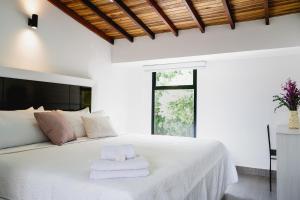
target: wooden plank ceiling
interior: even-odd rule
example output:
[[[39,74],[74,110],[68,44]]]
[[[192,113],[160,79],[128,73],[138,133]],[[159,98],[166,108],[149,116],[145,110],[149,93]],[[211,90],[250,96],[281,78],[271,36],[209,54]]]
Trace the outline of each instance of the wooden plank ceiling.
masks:
[[[234,29],[236,22],[255,20],[260,19],[264,20],[267,25],[270,23],[270,17],[300,12],[300,0],[47,0],[83,25],[104,39],[113,44],[115,39],[127,38],[132,43],[135,37],[147,35],[154,40],[156,34],[167,32],[172,32],[175,36],[179,36],[178,31],[186,29],[198,28],[200,34],[205,32],[205,27],[210,26],[224,24],[228,24],[229,28]]]

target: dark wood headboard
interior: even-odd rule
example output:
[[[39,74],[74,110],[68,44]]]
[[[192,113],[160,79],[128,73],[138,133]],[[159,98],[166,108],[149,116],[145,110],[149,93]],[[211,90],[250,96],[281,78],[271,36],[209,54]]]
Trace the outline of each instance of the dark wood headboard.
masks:
[[[0,77],[0,110],[15,110],[26,109],[32,107],[37,108],[41,106],[48,110],[54,110],[56,109],[72,111],[79,110],[88,107],[91,109],[91,99],[92,89],[89,87],[85,87],[73,85],[62,84],[45,82],[28,80],[16,79],[10,78]]]

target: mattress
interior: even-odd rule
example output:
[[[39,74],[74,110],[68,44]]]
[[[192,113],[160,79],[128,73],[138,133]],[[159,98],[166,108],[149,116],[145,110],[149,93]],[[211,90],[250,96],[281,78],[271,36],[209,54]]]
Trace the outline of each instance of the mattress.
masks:
[[[237,175],[235,167],[226,149],[223,144],[215,140],[187,138],[170,136],[163,136],[126,135],[116,137],[97,139],[82,138],[77,141],[66,144],[62,146],[57,146],[46,143],[31,145],[10,149],[0,150],[0,198],[12,200],[185,200],[216,200],[221,199],[227,186],[237,181]],[[147,159],[150,164],[150,175],[146,177],[118,179],[94,180],[89,179],[90,166],[92,161],[100,158],[101,146],[108,144],[132,144],[138,153]]]

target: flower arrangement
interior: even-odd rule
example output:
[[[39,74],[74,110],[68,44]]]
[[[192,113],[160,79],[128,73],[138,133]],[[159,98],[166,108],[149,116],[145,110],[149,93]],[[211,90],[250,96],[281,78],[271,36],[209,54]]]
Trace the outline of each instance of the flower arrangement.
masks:
[[[273,102],[279,102],[279,104],[275,109],[275,111],[280,108],[284,106],[288,108],[291,111],[297,111],[297,109],[300,104],[300,92],[298,88],[297,87],[296,81],[291,81],[293,80],[288,79],[286,83],[282,86],[283,93],[282,94],[273,96]]]
[[[282,94],[273,96],[273,102],[279,102],[279,104],[275,109],[275,111],[280,108],[284,106],[288,108],[290,112],[288,127],[292,129],[299,129],[300,125],[299,121],[298,112],[297,110],[299,105],[300,105],[300,92],[295,81],[288,79],[288,80],[282,87],[283,92]]]

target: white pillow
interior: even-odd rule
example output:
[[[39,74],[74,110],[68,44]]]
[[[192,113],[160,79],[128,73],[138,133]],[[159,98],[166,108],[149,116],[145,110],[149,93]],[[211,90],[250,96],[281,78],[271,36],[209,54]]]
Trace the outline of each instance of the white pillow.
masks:
[[[24,110],[17,110],[20,111],[34,111],[34,108],[32,107],[29,108]]]
[[[34,110],[38,111],[45,111],[43,106],[39,106],[41,107],[37,107],[39,108]]]
[[[41,106],[37,109],[35,109],[32,107],[29,108],[24,110],[16,110],[19,111],[44,111],[44,108],[45,107]]]
[[[104,116],[97,114],[92,114],[90,115],[81,117],[83,122],[84,127],[87,135],[89,138],[95,138],[108,137],[117,136],[116,132],[112,126],[110,119],[108,116]]]
[[[81,119],[81,116],[90,114],[89,109],[90,108],[86,108],[78,111],[66,111],[58,110],[66,119],[71,126],[77,138],[86,136],[86,134],[85,130],[83,126],[83,123]]]
[[[104,110],[100,110],[92,112],[92,114],[94,114],[104,116],[105,114]]]
[[[35,119],[33,113],[36,111],[32,110],[24,110],[22,111],[0,111],[0,149],[19,146],[48,141],[48,140],[41,131]]]

